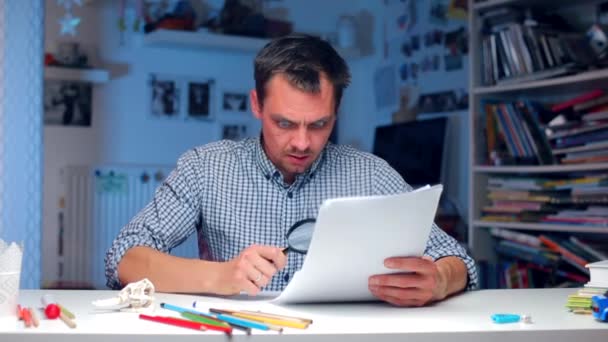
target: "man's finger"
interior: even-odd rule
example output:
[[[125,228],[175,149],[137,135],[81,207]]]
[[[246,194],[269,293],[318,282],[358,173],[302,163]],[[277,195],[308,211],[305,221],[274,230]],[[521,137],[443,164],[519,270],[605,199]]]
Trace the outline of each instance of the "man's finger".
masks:
[[[278,270],[275,264],[266,259],[259,255],[256,255],[251,257],[250,261],[254,269],[264,275],[268,278],[272,278]],[[253,279],[257,278],[257,273]]]
[[[285,265],[287,260],[287,256],[281,252],[281,248],[270,246],[256,246],[256,250],[261,257],[272,262],[278,270],[282,269]]]
[[[409,273],[405,274],[395,274],[379,275],[375,275],[369,278],[370,285],[381,286],[387,286],[403,288],[416,288],[423,287],[424,276],[419,274],[413,273]]]
[[[385,259],[384,265],[388,268],[392,269],[396,269],[413,272],[425,274],[434,273],[435,266],[433,261],[424,259],[419,257],[394,257]]]
[[[383,286],[377,287],[370,287],[370,291],[377,297],[381,299],[396,305],[420,306],[430,301],[431,297],[430,292],[423,289],[413,288],[402,288]]]
[[[242,291],[246,292],[249,296],[256,296],[260,291],[260,287],[259,287],[253,283],[253,281],[247,279],[243,282],[242,287]]]

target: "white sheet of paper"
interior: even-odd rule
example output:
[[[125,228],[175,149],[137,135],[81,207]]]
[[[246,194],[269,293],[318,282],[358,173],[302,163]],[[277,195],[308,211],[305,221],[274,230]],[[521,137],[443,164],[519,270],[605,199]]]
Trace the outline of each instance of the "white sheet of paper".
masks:
[[[368,278],[375,274],[383,274],[395,272],[384,267],[383,262],[387,257],[402,256],[421,256],[424,252],[443,187],[436,185],[397,195],[333,199],[325,202],[320,209],[310,247],[302,269],[294,274],[293,278],[284,290],[274,301],[280,303],[333,302],[375,300],[368,288]]]

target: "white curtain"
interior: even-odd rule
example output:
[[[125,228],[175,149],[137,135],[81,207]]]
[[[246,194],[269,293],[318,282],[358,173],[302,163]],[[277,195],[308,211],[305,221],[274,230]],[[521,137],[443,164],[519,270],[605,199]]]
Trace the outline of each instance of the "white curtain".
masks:
[[[44,5],[42,0],[0,0],[0,237],[5,240],[22,242],[24,246],[20,288],[40,288],[40,270],[42,190],[42,124],[44,20]]]

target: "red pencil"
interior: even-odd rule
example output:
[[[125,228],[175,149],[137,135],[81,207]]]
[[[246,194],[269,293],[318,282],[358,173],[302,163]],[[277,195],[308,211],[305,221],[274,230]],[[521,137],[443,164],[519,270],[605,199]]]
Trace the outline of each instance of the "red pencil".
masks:
[[[21,306],[21,305],[18,304],[17,307],[17,314],[18,320],[23,320],[23,310]]]
[[[181,327],[188,328],[201,331],[205,331],[206,327],[199,323],[186,320],[172,317],[155,316],[151,316],[143,314],[139,314],[139,318],[142,319],[162,323]]]

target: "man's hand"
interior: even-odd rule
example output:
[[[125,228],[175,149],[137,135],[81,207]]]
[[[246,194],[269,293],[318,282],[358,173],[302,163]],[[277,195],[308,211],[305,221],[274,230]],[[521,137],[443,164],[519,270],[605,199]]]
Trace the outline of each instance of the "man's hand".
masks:
[[[252,296],[257,295],[262,287],[266,286],[270,281],[274,274],[285,266],[288,257],[282,253],[282,249],[277,247],[253,245],[245,249],[235,258],[227,262],[219,264],[219,268],[215,284],[216,294],[225,295],[230,295],[237,294],[243,291]]]
[[[463,290],[466,285],[468,275],[466,266],[462,260],[453,256],[445,257],[434,262],[430,257],[425,256],[421,257],[403,257],[387,258],[384,263],[387,268],[404,271],[404,273],[377,275],[370,277],[368,286],[372,294],[382,300],[397,306],[422,306],[432,302],[441,300],[451,294]]]

